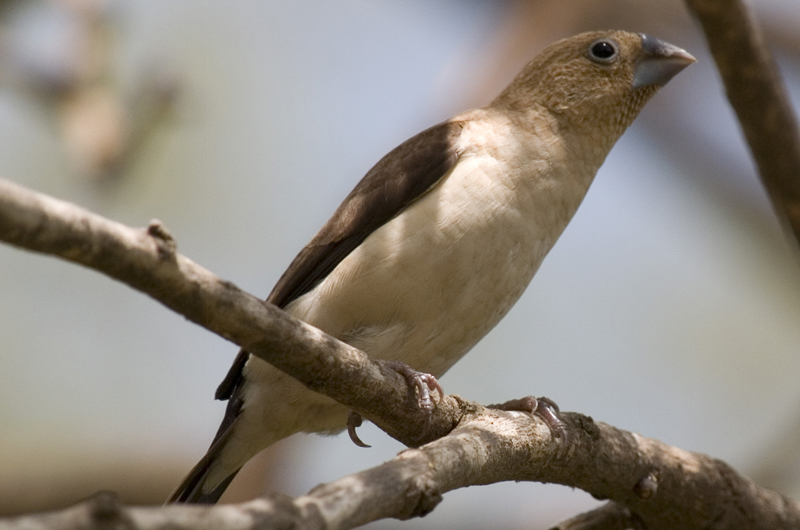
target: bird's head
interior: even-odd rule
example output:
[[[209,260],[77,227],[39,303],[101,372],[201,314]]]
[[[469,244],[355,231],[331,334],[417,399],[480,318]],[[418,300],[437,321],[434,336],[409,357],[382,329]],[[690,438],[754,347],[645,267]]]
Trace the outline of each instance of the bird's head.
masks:
[[[544,107],[566,126],[579,129],[591,128],[616,140],[633,121],[647,101],[676,74],[696,59],[680,48],[650,36],[620,31],[598,31],[580,34],[557,42],[549,46],[530,62],[491,105],[498,107],[509,107],[518,111]]]

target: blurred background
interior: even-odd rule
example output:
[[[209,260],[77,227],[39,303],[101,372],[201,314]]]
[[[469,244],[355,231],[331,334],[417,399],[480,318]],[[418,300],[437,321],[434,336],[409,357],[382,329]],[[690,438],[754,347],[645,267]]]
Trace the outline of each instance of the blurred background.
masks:
[[[0,175],[135,227],[159,217],[177,238],[180,252],[252,293],[265,297],[284,269],[366,171],[386,152],[413,134],[464,109],[487,104],[531,57],[550,42],[586,30],[616,28],[652,34],[689,50],[699,59],[655,97],[608,158],[579,212],[512,313],[442,380],[445,390],[488,404],[530,394],[550,396],[563,407],[664,442],[724,459],[759,482],[800,498],[800,261],[795,243],[781,231],[765,196],[698,27],[680,1],[489,0],[317,0],[225,2],[221,0],[7,0],[0,3]],[[0,514],[60,508],[102,489],[115,489],[128,503],[160,503],[208,447],[225,407],[212,396],[238,349],[116,281],[61,261],[0,245]],[[372,449],[359,449],[345,437],[295,436],[280,443],[246,466],[224,499],[242,501],[270,488],[292,495],[389,459],[403,447],[369,424],[359,432]],[[554,485],[507,483],[447,493],[441,506],[423,520],[374,522],[371,528],[544,528],[599,503],[585,493]],[[800,6],[796,0],[761,0],[754,6],[797,107],[800,96]]]

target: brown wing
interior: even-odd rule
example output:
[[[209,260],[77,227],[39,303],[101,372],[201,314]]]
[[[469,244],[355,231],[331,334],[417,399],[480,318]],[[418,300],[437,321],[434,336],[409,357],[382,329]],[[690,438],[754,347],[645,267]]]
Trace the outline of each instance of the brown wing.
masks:
[[[410,204],[430,189],[455,166],[459,154],[455,147],[455,141],[461,133],[462,123],[448,121],[429,128],[404,142],[381,159],[362,179],[312,240],[298,255],[276,284],[267,300],[281,308],[314,288],[352,251],[374,231],[399,214]],[[250,354],[242,350],[215,394],[217,399],[230,399],[227,413],[219,432],[224,432],[235,419],[241,406],[241,399],[234,394],[242,379],[242,370]]]
[[[400,213],[411,203],[431,188],[455,165],[458,155],[453,145],[461,130],[459,123],[445,122],[424,131],[408,140],[393,150],[377,163],[363,178],[312,240],[298,255],[276,284],[267,300],[281,308],[313,289],[354,249],[364,241],[370,234]]]

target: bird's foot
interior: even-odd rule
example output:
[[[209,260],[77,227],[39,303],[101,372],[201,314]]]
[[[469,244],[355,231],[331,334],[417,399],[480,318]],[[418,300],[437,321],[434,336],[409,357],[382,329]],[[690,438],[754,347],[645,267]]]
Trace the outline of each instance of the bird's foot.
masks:
[[[356,432],[356,428],[361,426],[363,422],[363,418],[357,413],[353,411],[349,415],[347,421],[347,429],[349,436],[351,440],[356,445],[360,447],[366,448],[370,448],[371,446],[363,442],[359,437]]]
[[[406,364],[400,361],[391,361],[386,364],[394,370],[407,379],[408,384],[419,392],[419,407],[429,414],[433,411],[435,404],[431,397],[431,392],[435,390],[438,394],[438,400],[440,400],[445,396],[443,390],[437,379],[433,375],[415,370]]]
[[[400,361],[388,361],[387,366],[406,378],[409,385],[417,391],[419,396],[418,401],[419,406],[429,417],[435,406],[435,404],[431,396],[431,392],[436,391],[438,395],[438,400],[442,399],[444,395],[444,391],[438,381],[433,375],[415,370],[406,364]],[[347,429],[349,437],[354,444],[360,447],[371,447],[360,439],[356,431],[356,429],[362,425],[363,419],[359,414],[353,411],[349,415],[347,421]]]
[[[537,415],[544,420],[550,429],[553,436],[559,443],[559,448],[557,452],[557,457],[564,456],[567,447],[569,439],[566,425],[560,416],[560,411],[558,405],[553,401],[546,397],[538,397],[528,396],[523,398],[510,400],[501,404],[490,405],[486,408],[509,411],[519,411]]]

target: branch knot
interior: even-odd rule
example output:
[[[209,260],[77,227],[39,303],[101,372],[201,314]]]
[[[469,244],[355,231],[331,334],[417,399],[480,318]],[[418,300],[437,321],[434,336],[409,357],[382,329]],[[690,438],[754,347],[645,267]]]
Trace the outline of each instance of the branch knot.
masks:
[[[160,259],[165,261],[167,260],[174,261],[177,250],[177,243],[164,224],[159,219],[152,219],[148,225],[147,230],[147,234],[155,240],[157,247],[157,251]]]
[[[442,495],[437,486],[435,481],[426,475],[419,475],[412,483],[409,488],[408,495],[416,497],[416,501],[408,518],[419,517],[423,517],[432,511],[442,500]]]

